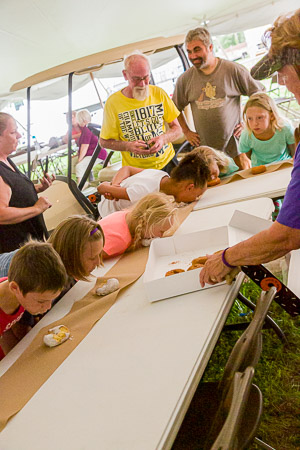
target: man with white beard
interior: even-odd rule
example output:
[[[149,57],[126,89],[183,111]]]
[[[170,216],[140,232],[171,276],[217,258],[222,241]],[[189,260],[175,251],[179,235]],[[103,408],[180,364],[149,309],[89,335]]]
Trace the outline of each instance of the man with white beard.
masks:
[[[177,119],[179,112],[170,98],[164,90],[154,85],[149,85],[150,77],[150,64],[148,58],[140,52],[136,52],[124,58],[124,66],[123,75],[128,84],[125,88],[113,94],[107,99],[104,110],[103,122],[100,135],[100,144],[105,148],[122,151],[122,164],[146,169],[162,169],[169,173],[176,164],[172,161],[175,153],[171,142],[177,139],[182,133],[181,128]],[[169,124],[166,132],[165,123]]]

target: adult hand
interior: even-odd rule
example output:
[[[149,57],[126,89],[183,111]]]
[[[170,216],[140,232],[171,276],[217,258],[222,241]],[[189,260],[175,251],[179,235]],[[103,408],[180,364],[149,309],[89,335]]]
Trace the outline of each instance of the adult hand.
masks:
[[[38,193],[45,191],[45,190],[51,186],[53,182],[56,178],[54,174],[53,173],[51,177],[47,172],[41,180],[40,178],[40,184],[36,185],[35,188]]]
[[[209,256],[203,268],[200,272],[200,283],[202,288],[206,284],[210,284],[214,285],[224,280],[226,276],[231,270],[231,269],[224,265],[222,261],[222,252],[217,252],[219,253]]]
[[[192,146],[196,147],[200,145],[201,143],[200,136],[196,132],[189,130],[185,132],[184,133],[184,134],[186,138]]]
[[[38,212],[39,214],[44,212],[46,210],[52,206],[52,205],[49,200],[45,197],[41,196],[43,197],[39,197],[39,198],[35,204],[34,206],[38,209]]]
[[[159,151],[165,144],[165,139],[164,135],[160,135],[153,138],[148,141],[148,144],[150,148],[149,153],[152,154],[153,154]]]
[[[150,154],[148,146],[145,142],[141,140],[136,140],[138,141],[134,141],[126,142],[126,151],[128,151],[137,154]]]
[[[244,128],[243,124],[241,123],[240,123],[236,125],[234,129],[234,133],[233,133],[235,137],[239,139],[242,132]]]

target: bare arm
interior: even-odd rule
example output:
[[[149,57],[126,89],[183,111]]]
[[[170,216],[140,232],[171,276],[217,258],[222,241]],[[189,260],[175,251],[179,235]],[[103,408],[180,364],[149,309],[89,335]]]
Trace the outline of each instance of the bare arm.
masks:
[[[129,141],[124,141],[112,139],[106,139],[100,138],[100,145],[105,148],[120,151],[126,151],[138,154],[150,154],[148,146],[144,141],[140,140],[128,142]]]
[[[78,162],[81,162],[85,156],[87,152],[89,145],[90,144],[82,144],[80,147],[78,155]]]
[[[7,355],[9,352],[19,341],[11,329],[8,329],[0,338],[0,345],[5,355]]]
[[[226,260],[231,266],[250,265],[254,265],[268,262],[278,258],[286,254],[290,251],[300,248],[300,230],[288,227],[275,221],[270,228],[261,232],[246,240],[230,248],[226,252]],[[225,276],[229,273],[231,269],[224,265],[222,261],[222,254],[211,255],[200,273],[200,281],[202,288],[205,283],[212,284],[216,283],[211,281],[213,278],[217,282],[224,280]]]
[[[242,153],[233,158],[235,163],[239,168],[241,170],[242,170],[246,169],[251,168],[251,162],[247,156],[246,153]]]
[[[126,188],[120,186],[112,185],[108,182],[102,182],[97,188],[98,193],[99,193],[108,199],[121,199],[130,200],[128,195],[127,192]]]
[[[139,168],[131,166],[124,166],[120,169],[119,169],[115,176],[113,178],[111,184],[114,185],[120,185],[121,182],[127,178],[140,172],[144,170],[144,169]]]
[[[195,132],[191,131],[187,123],[183,112],[182,111],[178,117],[178,119],[179,123],[186,138],[190,143],[192,145],[196,147],[200,145],[201,143],[199,135]]]
[[[9,203],[11,196],[11,189],[3,180],[0,176],[0,224],[5,225],[10,224],[14,224],[19,223],[36,216],[42,213],[52,205],[45,197],[40,197],[34,205],[29,207],[24,208],[10,207]]]
[[[252,149],[251,149],[247,152],[246,153],[246,154],[249,160],[251,161]]]

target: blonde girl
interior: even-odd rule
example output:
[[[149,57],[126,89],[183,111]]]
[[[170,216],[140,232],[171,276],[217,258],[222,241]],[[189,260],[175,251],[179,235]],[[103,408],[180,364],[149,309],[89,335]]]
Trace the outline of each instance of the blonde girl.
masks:
[[[48,241],[60,256],[65,267],[69,279],[86,281],[91,272],[102,263],[102,257],[101,253],[104,245],[104,235],[100,225],[94,220],[86,216],[75,215],[67,218],[58,225],[49,237]],[[7,276],[10,264],[13,257],[19,250],[20,249],[0,255],[0,277]]]
[[[201,146],[194,149],[194,151],[197,151],[208,165],[210,172],[210,180],[214,180],[214,179],[228,175],[231,173],[239,170],[239,167],[235,163],[233,159],[228,156],[223,152],[208,146]]]
[[[173,198],[162,193],[156,192],[147,195],[141,199],[130,209],[115,212],[107,216],[99,221],[105,237],[105,242],[103,250],[103,258],[107,258],[122,254],[127,250],[133,250],[142,245],[142,239],[151,239],[157,237],[162,237],[164,233],[174,224],[175,219],[174,217],[176,209]]]
[[[243,113],[243,117],[246,127],[243,131],[240,138],[239,147],[240,152],[246,153],[251,160],[252,166],[257,166],[288,159],[294,155],[295,147],[294,142],[293,129],[289,123],[280,116],[274,100],[264,93],[258,93],[251,95],[244,108]]]

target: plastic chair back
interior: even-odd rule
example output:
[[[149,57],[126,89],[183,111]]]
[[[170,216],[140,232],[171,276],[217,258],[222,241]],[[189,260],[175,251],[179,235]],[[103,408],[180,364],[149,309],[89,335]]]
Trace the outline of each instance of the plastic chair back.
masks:
[[[240,337],[234,346],[226,364],[221,382],[220,383],[220,388],[226,396],[229,382],[230,383],[236,371],[242,372],[249,366],[255,367],[261,354],[262,348],[262,337],[261,332],[264,322],[266,316],[272,301],[276,293],[276,288],[272,287],[268,292],[262,291],[257,303],[252,320],[245,331]]]
[[[71,215],[80,214],[90,214],[94,216],[95,212],[95,208],[88,205],[88,200],[77,187],[76,183],[72,179],[72,185],[73,193],[70,189],[66,177],[58,177],[47,190],[38,196],[46,196],[52,204],[52,207],[46,210],[43,214],[47,229],[51,231],[63,220]]]
[[[257,397],[259,401],[257,404],[257,416],[253,422],[251,428],[248,428],[241,433],[240,432],[243,418],[247,415],[248,404],[252,403],[251,394],[252,381],[254,374],[254,367],[247,367],[244,372],[236,372],[232,380],[228,395],[221,407],[226,408],[226,403],[229,401],[228,411],[226,419],[222,428],[210,450],[242,450],[249,441],[248,437],[250,433],[253,437],[257,429],[262,411],[262,396]]]

